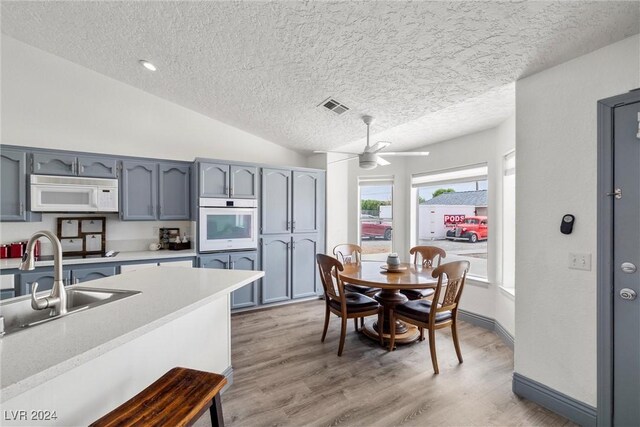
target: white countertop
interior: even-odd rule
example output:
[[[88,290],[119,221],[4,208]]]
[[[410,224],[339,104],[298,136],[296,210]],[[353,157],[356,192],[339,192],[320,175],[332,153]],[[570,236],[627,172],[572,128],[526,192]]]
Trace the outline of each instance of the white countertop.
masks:
[[[111,257],[81,258],[75,258],[65,259],[63,256],[63,265],[91,264],[113,262],[153,260],[157,259],[160,260],[169,258],[190,257],[198,256],[195,250],[186,250],[172,251],[168,250],[150,251],[142,251],[120,252],[115,256]],[[7,258],[0,260],[0,269],[18,269],[21,259],[19,258]],[[53,266],[53,260],[36,261],[35,267]]]
[[[264,276],[264,272],[257,271],[205,269],[182,267],[159,267],[152,269],[140,270],[93,281],[86,287],[134,290],[142,293],[87,310],[79,312],[0,338],[0,403],[8,400],[146,333],[164,324]]]

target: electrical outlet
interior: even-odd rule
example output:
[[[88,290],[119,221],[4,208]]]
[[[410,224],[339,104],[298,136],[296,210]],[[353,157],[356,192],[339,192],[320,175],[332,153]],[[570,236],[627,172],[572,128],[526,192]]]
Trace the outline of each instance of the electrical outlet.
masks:
[[[569,253],[569,268],[579,270],[591,271],[591,254],[579,253]]]

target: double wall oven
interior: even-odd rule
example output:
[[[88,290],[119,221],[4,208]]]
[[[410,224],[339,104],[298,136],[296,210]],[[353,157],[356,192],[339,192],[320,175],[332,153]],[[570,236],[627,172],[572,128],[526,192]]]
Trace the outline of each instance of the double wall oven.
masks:
[[[258,244],[258,217],[257,200],[251,199],[230,199],[200,198],[199,203],[199,252],[207,252],[233,250],[257,250]]]

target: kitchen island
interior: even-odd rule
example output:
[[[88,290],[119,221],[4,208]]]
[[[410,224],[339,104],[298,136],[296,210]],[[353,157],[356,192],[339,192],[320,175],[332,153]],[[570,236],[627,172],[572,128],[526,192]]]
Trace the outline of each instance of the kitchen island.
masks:
[[[86,425],[130,398],[173,367],[180,366],[221,373],[231,378],[230,341],[230,309],[229,296],[231,292],[262,277],[264,272],[254,271],[156,267],[92,281],[89,286],[94,288],[134,290],[141,293],[111,303],[79,312],[5,336],[0,341],[0,399],[3,425]],[[37,419],[55,412],[55,419]]]

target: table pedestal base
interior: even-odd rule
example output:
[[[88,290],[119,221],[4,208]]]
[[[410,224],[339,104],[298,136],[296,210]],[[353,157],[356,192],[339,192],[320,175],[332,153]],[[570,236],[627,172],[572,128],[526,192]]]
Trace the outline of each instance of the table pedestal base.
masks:
[[[397,344],[409,344],[414,342],[419,339],[419,331],[417,327],[413,325],[407,324],[402,322],[407,331],[400,334],[396,331],[395,342]],[[379,336],[377,328],[377,321],[370,320],[365,322],[365,326],[362,332],[367,336],[379,342]],[[383,338],[385,342],[388,342],[390,338],[390,335],[386,333],[383,333]]]

